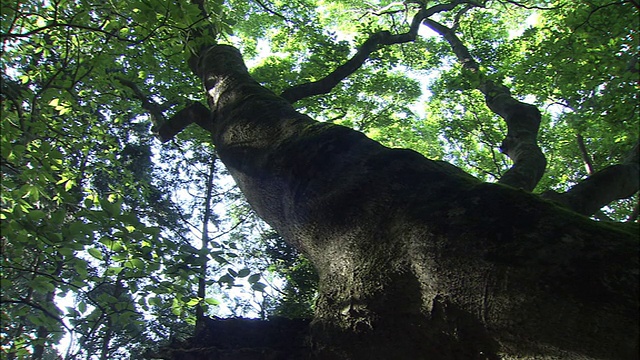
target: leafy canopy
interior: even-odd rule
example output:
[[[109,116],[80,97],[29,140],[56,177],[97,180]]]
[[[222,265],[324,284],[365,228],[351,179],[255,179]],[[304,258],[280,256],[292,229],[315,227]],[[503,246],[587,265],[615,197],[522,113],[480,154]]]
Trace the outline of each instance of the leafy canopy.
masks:
[[[190,335],[198,306],[208,314],[309,316],[316,279],[309,265],[256,218],[230,182],[205,133],[193,127],[171,143],[161,146],[152,138],[151,121],[169,117],[190,102],[204,99],[198,82],[187,66],[187,59],[203,45],[226,41],[241,48],[255,78],[278,93],[293,85],[318,80],[346,61],[370,35],[379,31],[406,32],[416,8],[414,2],[294,0],[215,1],[111,0],[2,1],[1,207],[2,285],[1,351],[9,356],[42,358],[55,353],[53,347],[64,339],[63,357],[89,358],[94,353],[116,359],[142,353],[144,343]],[[557,1],[489,1],[478,7],[459,6],[455,12],[437,14],[438,20],[454,27],[489,77],[510,87],[513,93],[545,110],[539,141],[550,163],[538,189],[564,190],[587,176],[585,157],[596,170],[621,161],[638,139],[638,5],[632,1]],[[446,159],[485,180],[498,179],[510,163],[497,149],[506,130],[502,122],[487,109],[470,73],[461,70],[447,44],[434,33],[422,28],[417,41],[379,48],[362,67],[327,94],[301,100],[295,106],[316,119],[352,127],[389,146],[413,148],[431,158]],[[637,205],[637,194],[605,209],[611,220],[626,220]]]

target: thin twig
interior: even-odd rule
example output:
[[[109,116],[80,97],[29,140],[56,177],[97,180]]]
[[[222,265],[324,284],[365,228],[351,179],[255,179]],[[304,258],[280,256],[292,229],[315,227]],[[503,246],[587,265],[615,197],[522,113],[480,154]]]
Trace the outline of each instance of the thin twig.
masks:
[[[595,170],[591,160],[591,158],[588,153],[585,145],[583,136],[580,133],[576,134],[576,140],[580,151],[581,157],[585,165],[585,167],[589,176],[593,175],[595,172]]]
[[[253,0],[257,3],[266,11],[271,14],[276,16],[282,19],[286,22],[290,22],[285,16],[271,9],[262,2],[263,1],[257,0]]]

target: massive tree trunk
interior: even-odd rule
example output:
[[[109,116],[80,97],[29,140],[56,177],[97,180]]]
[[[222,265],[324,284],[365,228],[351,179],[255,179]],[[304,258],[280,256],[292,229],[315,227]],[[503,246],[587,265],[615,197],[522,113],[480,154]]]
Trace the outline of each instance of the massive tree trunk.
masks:
[[[208,94],[210,113],[196,105],[158,130],[167,139],[191,120],[211,131],[217,152],[256,212],[313,263],[320,277],[319,296],[311,329],[312,357],[323,359],[493,359],[501,358],[638,359],[638,242],[636,225],[599,224],[522,190],[503,185],[483,183],[448,163],[430,160],[411,150],[387,148],[351,129],[315,121],[295,111],[289,103],[258,84],[249,75],[238,50],[228,46],[214,46],[203,53],[195,70],[204,82]]]

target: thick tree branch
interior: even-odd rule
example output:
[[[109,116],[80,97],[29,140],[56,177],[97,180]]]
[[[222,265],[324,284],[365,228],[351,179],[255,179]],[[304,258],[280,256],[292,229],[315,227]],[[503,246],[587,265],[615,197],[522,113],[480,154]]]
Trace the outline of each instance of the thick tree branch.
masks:
[[[360,68],[373,52],[381,45],[388,45],[405,43],[414,41],[416,39],[419,27],[423,20],[436,13],[453,9],[464,1],[453,1],[450,3],[437,5],[427,9],[421,9],[413,18],[409,30],[401,34],[392,34],[388,31],[383,31],[372,34],[369,37],[360,47],[356,54],[345,63],[337,68],[327,76],[317,81],[294,86],[285,90],[280,96],[291,103],[298,101],[305,98],[330,92],[337,84]]]
[[[470,53],[468,49],[457,36],[453,30],[439,23],[427,18],[424,23],[439,34],[448,42],[463,68],[477,75],[479,80],[476,88],[485,95],[486,104],[489,108],[504,119],[508,128],[508,132],[500,147],[501,151],[511,158],[514,164],[499,180],[500,183],[530,191],[534,189],[544,173],[546,166],[546,160],[536,141],[542,114],[535,106],[518,101],[511,94],[509,89],[486,78],[480,70],[479,65]]]
[[[205,106],[198,102],[194,102],[178,112],[167,121],[163,113],[163,107],[159,104],[147,97],[134,82],[120,77],[115,78],[122,84],[130,88],[133,92],[135,98],[141,101],[143,108],[149,112],[153,125],[153,130],[161,141],[165,142],[169,140],[189,125],[195,122],[206,130],[210,125],[209,119],[210,117],[210,111]]]
[[[210,117],[210,112],[208,108],[199,102],[194,102],[178,112],[167,121],[154,127],[155,132],[158,138],[163,142],[165,142],[171,139],[178,133],[192,123],[196,123],[197,124],[206,130],[210,130],[211,122],[209,121]]]
[[[639,143],[637,143],[621,164],[612,165],[601,170],[574,186],[565,193],[557,193],[553,191],[546,191],[543,196],[559,203],[569,208],[574,211],[584,215],[593,215],[600,209],[613,201],[630,197],[640,190],[639,165]]]

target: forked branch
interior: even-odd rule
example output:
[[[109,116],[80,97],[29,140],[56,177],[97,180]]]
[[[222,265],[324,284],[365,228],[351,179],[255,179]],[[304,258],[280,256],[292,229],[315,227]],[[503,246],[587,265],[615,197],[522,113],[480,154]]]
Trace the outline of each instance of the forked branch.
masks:
[[[420,26],[423,21],[430,16],[437,13],[454,9],[456,6],[466,2],[460,1],[453,1],[446,4],[439,4],[427,9],[423,8],[413,17],[409,30],[401,34],[393,34],[388,31],[383,31],[372,34],[369,37],[360,47],[355,55],[328,75],[317,81],[297,85],[287,89],[279,95],[291,103],[294,103],[302,99],[309,97],[328,93],[343,80],[360,68],[373,52],[377,50],[380,45],[387,45],[400,44],[415,41]]]

